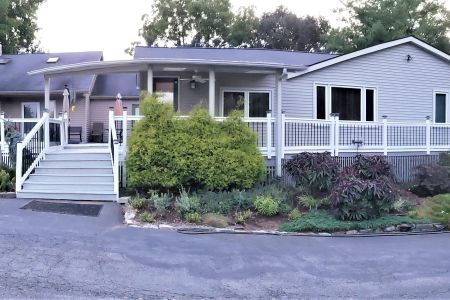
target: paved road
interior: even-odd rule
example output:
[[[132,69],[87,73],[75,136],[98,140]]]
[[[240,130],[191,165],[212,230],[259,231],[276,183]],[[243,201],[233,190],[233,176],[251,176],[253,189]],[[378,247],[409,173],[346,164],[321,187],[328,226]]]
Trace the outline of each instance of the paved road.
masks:
[[[28,201],[18,200],[0,200],[0,298],[57,298],[68,299],[91,298],[119,299],[128,298],[134,299],[259,298],[331,298],[335,299],[394,298],[408,299],[413,298],[450,299],[450,235],[362,238],[330,238],[224,235],[184,235],[169,231],[148,230],[124,227],[121,223],[120,209],[117,205],[106,204],[98,218],[63,215],[19,210]]]

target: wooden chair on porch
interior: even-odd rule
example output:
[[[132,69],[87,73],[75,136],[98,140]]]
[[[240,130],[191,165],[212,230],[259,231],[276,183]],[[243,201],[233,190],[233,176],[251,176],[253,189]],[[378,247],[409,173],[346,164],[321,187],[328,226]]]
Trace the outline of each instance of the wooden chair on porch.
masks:
[[[93,125],[91,135],[91,140],[92,142],[103,143],[103,131],[104,131],[103,127],[103,123],[99,122],[97,123],[93,123]]]
[[[80,126],[69,126],[68,131],[69,139],[69,143],[81,143],[82,141],[82,127]],[[77,138],[76,140],[72,140],[72,136],[78,137]]]

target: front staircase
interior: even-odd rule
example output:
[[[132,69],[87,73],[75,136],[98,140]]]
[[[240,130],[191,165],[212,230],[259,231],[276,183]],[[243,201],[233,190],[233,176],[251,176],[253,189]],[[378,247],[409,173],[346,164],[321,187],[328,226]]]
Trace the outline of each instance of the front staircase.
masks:
[[[114,191],[114,178],[110,152],[107,144],[77,144],[75,145],[66,145],[63,150],[47,153],[31,175],[25,180],[22,190],[17,193],[17,198],[49,199],[78,200],[116,201],[118,196]]]

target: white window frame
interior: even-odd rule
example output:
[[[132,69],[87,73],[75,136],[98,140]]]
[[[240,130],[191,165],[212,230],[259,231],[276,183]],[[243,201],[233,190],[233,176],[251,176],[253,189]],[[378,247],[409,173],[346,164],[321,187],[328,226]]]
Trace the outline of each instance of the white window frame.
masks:
[[[224,117],[224,93],[229,92],[244,93],[244,118],[250,118],[249,115],[249,97],[250,93],[265,93],[269,94],[269,110],[272,110],[272,97],[273,91],[271,90],[259,89],[237,88],[221,88],[220,91],[220,112],[219,112],[221,117]]]
[[[438,124],[445,124],[449,123],[450,117],[449,105],[450,103],[449,98],[450,94],[450,90],[440,89],[435,89],[437,90],[433,90],[433,100],[432,111],[433,109],[432,116],[432,122]],[[438,94],[445,94],[446,96],[446,101],[445,106],[446,104],[445,122],[443,123],[436,123],[436,95]]]
[[[378,91],[377,87],[373,86],[350,85],[348,84],[338,84],[320,83],[318,82],[313,84],[313,118],[317,120],[317,87],[325,87],[325,112],[326,120],[329,120],[332,109],[332,88],[338,88],[359,89],[361,92],[361,112],[360,121],[355,122],[366,122],[366,106],[366,90],[374,90],[374,121],[367,121],[370,122],[377,122],[378,118]]]
[[[40,108],[40,102],[22,102],[21,105],[21,115],[23,119],[25,118],[24,109],[25,105],[37,105],[37,118],[39,119],[41,115]]]

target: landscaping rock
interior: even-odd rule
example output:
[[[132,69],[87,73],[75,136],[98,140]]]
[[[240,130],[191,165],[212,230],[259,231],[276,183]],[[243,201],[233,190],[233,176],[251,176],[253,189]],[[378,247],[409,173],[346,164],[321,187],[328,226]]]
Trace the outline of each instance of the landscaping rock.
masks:
[[[444,230],[446,226],[442,225],[443,224],[435,223],[437,224],[433,224],[434,228],[438,231],[440,231]]]
[[[390,226],[386,228],[385,227],[384,232],[393,232],[397,229],[396,228],[395,226]]]
[[[397,225],[396,230],[397,228],[397,231],[403,232],[407,232],[411,231],[414,227],[414,225],[410,224],[399,224],[401,225]]]
[[[358,231],[356,230],[350,230],[346,232],[346,234],[351,235],[359,234],[358,233]]]
[[[331,236],[331,234],[326,232],[322,232],[317,234],[320,236]]]
[[[436,231],[436,229],[433,224],[416,224],[415,229],[415,231],[424,232],[429,232]]]
[[[363,234],[370,234],[374,232],[372,229],[363,229],[358,231],[360,232],[358,233]]]

